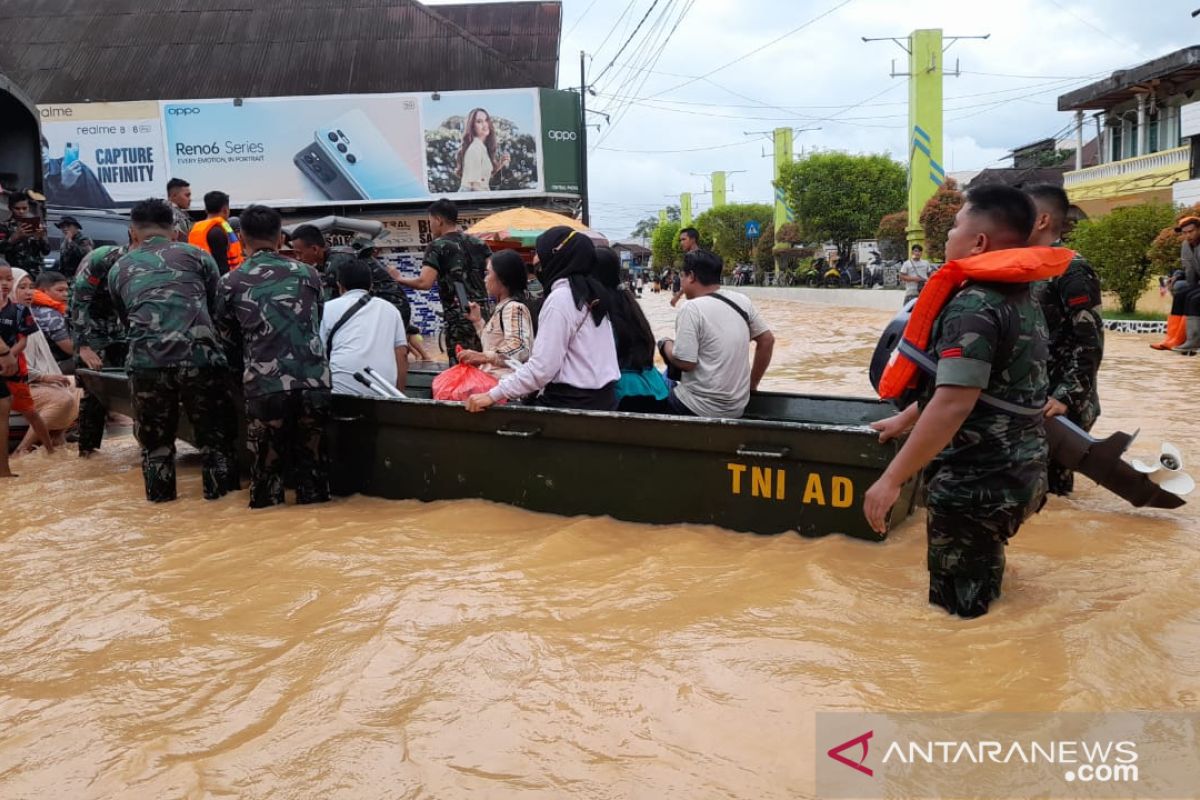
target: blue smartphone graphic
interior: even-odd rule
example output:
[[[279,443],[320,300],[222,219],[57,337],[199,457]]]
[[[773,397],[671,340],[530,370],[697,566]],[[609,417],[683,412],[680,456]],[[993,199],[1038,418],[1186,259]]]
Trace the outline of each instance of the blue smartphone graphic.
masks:
[[[79,146],[77,143],[67,142],[65,148],[64,157],[62,162],[64,167],[68,166],[73,163],[79,160],[80,154]]]
[[[333,167],[364,200],[393,200],[426,197],[428,193],[422,181],[418,180],[371,120],[361,110],[355,109],[337,118],[327,126],[318,129],[315,134],[315,142],[327,164]]]

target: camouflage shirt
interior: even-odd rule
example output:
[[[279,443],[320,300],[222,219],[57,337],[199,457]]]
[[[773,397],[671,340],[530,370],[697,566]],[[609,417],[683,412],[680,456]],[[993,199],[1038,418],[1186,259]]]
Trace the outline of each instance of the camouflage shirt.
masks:
[[[270,251],[259,251],[220,279],[215,320],[226,345],[230,364],[242,369],[245,398],[251,398],[291,390],[330,388],[330,375],[320,334],[321,281],[316,269]]]
[[[969,284],[951,299],[933,326],[931,354],[938,360],[936,386],[977,387],[993,397],[1028,408],[1043,408],[1047,394],[1047,337],[1044,320],[1026,285]],[[1025,416],[1004,413],[979,402],[971,412],[946,449],[936,458],[928,488],[928,506],[940,513],[963,513],[980,518],[999,510],[1034,506],[1045,493],[1048,449],[1041,415]],[[925,381],[922,408],[933,395],[935,381]]]
[[[172,229],[177,235],[178,240],[186,242],[192,226],[193,221],[188,211],[175,206],[172,202],[171,206],[173,217],[173,225]]]
[[[15,241],[13,237],[19,232],[20,224],[18,220],[12,218],[0,231],[0,256],[4,257],[10,266],[25,270],[33,280],[40,274],[44,266],[44,257],[50,253],[49,243],[43,238],[38,236],[26,236]]]
[[[91,239],[81,234],[70,240],[64,239],[57,259],[54,266],[55,271],[59,272],[69,279],[73,278],[86,255],[95,247]]]
[[[1050,340],[1048,368],[1050,395],[1068,407],[1070,419],[1089,430],[1100,413],[1097,377],[1103,356],[1104,332],[1101,310],[1101,292],[1099,279],[1090,264],[1082,257],[1076,256],[1062,275],[1050,280],[1036,283],[1031,288],[1044,313]]]
[[[218,282],[217,266],[211,255],[187,244],[172,242],[164,237],[154,237],[119,258],[108,274],[109,290],[115,307],[128,332],[129,352],[127,366],[132,369],[151,368],[225,366],[226,361],[212,321]]]
[[[93,250],[86,256],[75,276],[69,307],[70,328],[76,351],[85,346],[99,353],[110,344],[125,341],[126,335],[108,289],[108,274],[117,260],[128,252],[128,248],[109,245]]]
[[[485,267],[491,250],[480,240],[456,230],[433,241],[428,247],[422,263],[438,271],[437,283],[443,309],[443,320],[447,329],[468,328],[473,332],[473,326],[465,317],[467,309],[460,307],[454,283],[460,282],[464,284],[468,299],[479,304],[486,312],[488,299],[484,281]]]

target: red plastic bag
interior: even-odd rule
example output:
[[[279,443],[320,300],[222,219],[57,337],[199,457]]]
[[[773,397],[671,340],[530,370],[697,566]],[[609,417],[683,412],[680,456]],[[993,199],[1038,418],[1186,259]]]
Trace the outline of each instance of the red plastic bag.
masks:
[[[439,374],[433,381],[432,386],[433,399],[439,400],[465,402],[471,395],[488,392],[498,384],[497,379],[478,368],[460,362]]]

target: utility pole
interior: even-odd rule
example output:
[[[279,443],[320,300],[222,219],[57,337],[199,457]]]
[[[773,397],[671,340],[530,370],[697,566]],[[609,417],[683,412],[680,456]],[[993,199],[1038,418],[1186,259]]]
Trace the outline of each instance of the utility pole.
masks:
[[[689,192],[682,192],[679,196],[681,215],[681,227],[685,228],[692,226],[692,194]]]
[[[713,208],[719,208],[727,204],[726,175],[726,171],[714,171],[711,175],[711,183],[713,198]]]
[[[580,85],[579,94],[580,98],[579,143],[579,161],[581,204],[581,218],[584,225],[590,228],[590,214],[588,194],[587,120],[586,97],[588,89],[585,72],[585,52],[580,50]]]
[[[918,218],[927,202],[944,182],[946,177],[943,161],[943,76],[947,74],[957,77],[961,74],[956,61],[954,72],[946,73],[944,69],[944,53],[960,39],[989,39],[989,35],[943,37],[942,29],[922,29],[913,31],[908,37],[862,37],[863,41],[892,41],[908,54],[909,72],[896,72],[893,59],[891,77],[904,76],[909,78],[909,119],[908,220],[907,239],[910,246],[924,241],[924,234]]]

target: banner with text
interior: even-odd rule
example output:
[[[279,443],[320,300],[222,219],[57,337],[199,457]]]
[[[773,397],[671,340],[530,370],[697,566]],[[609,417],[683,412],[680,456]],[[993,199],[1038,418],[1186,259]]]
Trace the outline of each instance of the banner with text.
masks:
[[[193,185],[193,208],[201,209],[204,192],[217,189],[229,194],[235,208],[255,203],[286,207],[423,202],[437,197],[510,199],[551,193],[578,194],[578,100],[572,93],[532,89],[418,93],[49,105],[39,107],[47,146],[44,150],[50,199],[54,204],[99,207],[126,205],[148,196],[163,196],[168,178],[180,177]]]

